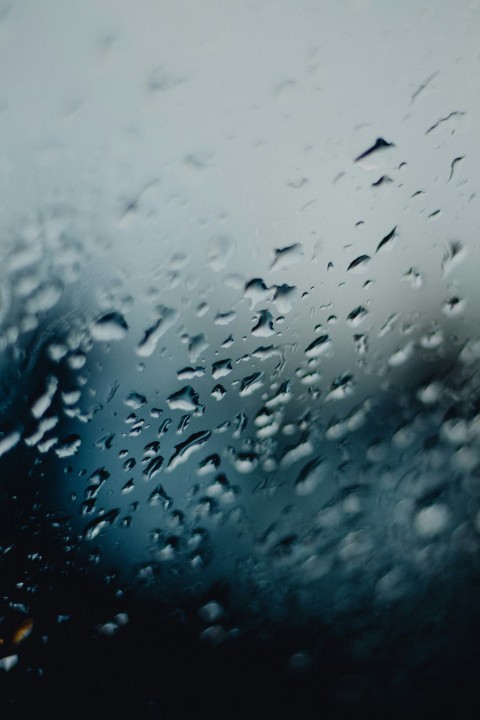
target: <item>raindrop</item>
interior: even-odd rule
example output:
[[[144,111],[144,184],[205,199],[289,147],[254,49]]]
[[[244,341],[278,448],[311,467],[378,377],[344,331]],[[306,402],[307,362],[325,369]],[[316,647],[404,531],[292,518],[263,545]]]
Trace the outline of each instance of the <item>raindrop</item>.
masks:
[[[56,454],[61,458],[69,457],[77,453],[81,445],[81,437],[76,434],[72,434],[62,440],[55,449]]]
[[[359,306],[352,310],[347,317],[347,323],[352,327],[358,327],[365,319],[368,313],[368,312],[363,306]]]
[[[218,603],[214,601],[211,601],[201,607],[198,612],[200,618],[205,622],[209,624],[215,623],[221,619],[225,616],[225,612],[222,606]]]
[[[56,305],[63,293],[63,283],[57,279],[49,282],[42,283],[35,289],[27,300],[25,305],[28,312],[34,313],[45,312],[52,309]]]
[[[262,279],[256,278],[249,281],[245,286],[244,293],[244,297],[249,300],[250,308],[253,308],[257,303],[266,301],[271,294],[265,283]]]
[[[350,272],[356,274],[361,274],[366,272],[371,258],[367,255],[361,255],[352,261],[349,265],[347,269]]]
[[[188,354],[190,362],[194,363],[207,348],[208,348],[209,344],[206,338],[203,334],[199,334],[189,339],[188,350]]]
[[[207,457],[202,461],[199,464],[197,471],[197,475],[206,475],[211,473],[215,471],[220,465],[221,460],[219,455],[215,453]]]
[[[140,393],[133,391],[126,396],[124,400],[124,404],[134,409],[139,409],[145,405],[147,401],[146,397]]]
[[[312,494],[316,489],[319,483],[321,482],[324,471],[323,458],[316,458],[305,465],[298,476],[295,482],[295,491],[297,495],[304,496]]]
[[[11,654],[0,658],[0,670],[9,671],[17,665],[19,658],[17,654]]]
[[[157,457],[152,458],[143,472],[143,475],[146,480],[149,481],[159,473],[163,465],[164,459],[161,455],[155,456]]]
[[[288,446],[285,451],[281,459],[281,468],[288,468],[295,463],[311,454],[315,450],[309,438],[305,437],[298,442],[297,444]]]
[[[271,314],[268,310],[261,310],[257,316],[257,323],[252,329],[252,335],[256,337],[268,337],[276,333],[273,324],[273,318]]]
[[[301,244],[297,243],[292,245],[281,248],[275,249],[274,254],[274,259],[271,265],[271,270],[283,270],[299,262],[303,256],[303,252]]]
[[[98,317],[92,324],[90,330],[93,339],[98,341],[109,342],[122,340],[127,334],[128,330],[128,326],[123,315],[117,312],[110,312]]]
[[[51,375],[46,378],[46,387],[44,393],[33,402],[31,406],[31,414],[37,419],[41,418],[49,408],[58,387],[58,377]]]
[[[466,306],[466,300],[458,297],[454,296],[447,299],[442,306],[442,310],[444,314],[448,317],[455,317],[461,314],[464,310]]]
[[[174,324],[178,316],[178,312],[174,309],[164,306],[158,308],[160,316],[157,321],[146,330],[143,338],[137,346],[136,351],[139,356],[144,357],[148,357],[152,355],[155,350],[159,340]]]
[[[167,399],[167,403],[171,409],[177,409],[187,411],[193,411],[199,406],[199,397],[193,387],[188,385],[171,395]]]
[[[9,431],[0,433],[0,457],[1,457],[8,452],[17,445],[21,438],[21,432],[16,430]]]
[[[414,345],[411,341],[404,346],[393,353],[388,359],[388,365],[392,367],[398,367],[404,364],[412,356],[414,349]]]
[[[355,387],[353,375],[345,373],[334,381],[329,392],[326,397],[326,401],[333,400],[341,400],[353,394]]]
[[[424,508],[417,513],[415,520],[415,529],[420,537],[428,539],[432,538],[442,533],[448,527],[450,515],[448,508],[444,505],[438,504]]]
[[[192,416],[190,413],[182,416],[179,421],[177,428],[177,434],[182,434],[188,427],[189,426]]]
[[[395,147],[394,144],[385,140],[381,137],[379,137],[372,146],[355,158],[355,163],[381,150],[391,147]]]
[[[180,380],[192,379],[196,377],[201,377],[205,374],[206,370],[204,367],[185,367],[177,372],[177,378]]]
[[[442,273],[444,277],[448,276],[454,268],[458,266],[466,257],[466,251],[463,245],[458,241],[451,241],[446,250],[442,262]]]
[[[306,348],[305,353],[306,357],[310,358],[314,358],[319,357],[325,353],[331,346],[331,338],[327,335],[321,335],[315,340]]]
[[[395,226],[380,242],[377,247],[376,253],[387,250],[392,250],[394,246],[394,242],[397,236],[397,226]]]
[[[235,249],[235,243],[232,237],[225,236],[220,236],[211,239],[208,244],[206,255],[208,264],[215,273],[226,268],[232,257]]]
[[[232,311],[226,312],[218,312],[213,320],[216,325],[225,325],[229,324],[234,321],[236,317],[236,313]]]
[[[187,439],[183,442],[175,446],[175,450],[168,463],[167,468],[167,472],[171,472],[179,465],[187,460],[193,452],[197,451],[202,448],[209,439],[211,435],[211,430],[205,430],[194,433]]]
[[[232,363],[231,359],[225,359],[227,360],[218,361],[212,364],[212,376],[214,379],[218,379],[227,375],[232,371]]]
[[[275,293],[273,298],[278,311],[280,313],[284,315],[288,314],[293,308],[297,299],[298,292],[296,287],[285,284],[276,287]]]
[[[239,393],[242,396],[248,396],[252,394],[263,386],[264,376],[264,372],[256,372],[251,375],[247,376],[240,382],[240,386]]]
[[[118,516],[120,511],[117,508],[101,514],[86,525],[83,534],[83,538],[90,541],[96,538],[101,532],[105,528],[113,524],[115,520]]]
[[[165,509],[169,509],[172,504],[172,499],[168,495],[164,489],[162,485],[158,485],[150,494],[148,498],[148,504],[152,506],[156,506],[161,505]]]
[[[226,393],[226,389],[220,384],[218,384],[212,389],[211,394],[214,399],[218,401],[222,400]]]

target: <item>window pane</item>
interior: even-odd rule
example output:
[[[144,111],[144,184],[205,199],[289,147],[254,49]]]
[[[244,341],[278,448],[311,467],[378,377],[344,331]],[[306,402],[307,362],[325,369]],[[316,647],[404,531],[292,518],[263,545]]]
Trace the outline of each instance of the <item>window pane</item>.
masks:
[[[0,529],[0,672],[7,679],[9,707],[22,718],[33,692],[42,710],[69,706],[75,692],[82,713],[127,711],[147,717],[195,718],[236,713],[248,717],[314,717],[321,705],[330,714],[350,709],[439,707],[461,694],[475,702],[472,668],[477,668],[480,540],[480,477],[478,227],[479,3],[374,2],[246,1],[47,2],[0,3],[1,238],[0,243]]]

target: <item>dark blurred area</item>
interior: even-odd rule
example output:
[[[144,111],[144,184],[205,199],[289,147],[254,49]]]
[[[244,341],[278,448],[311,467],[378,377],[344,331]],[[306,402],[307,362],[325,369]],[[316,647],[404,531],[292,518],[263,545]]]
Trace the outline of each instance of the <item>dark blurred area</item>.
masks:
[[[416,600],[378,609],[364,601],[349,610],[346,628],[304,615],[301,592],[294,588],[282,598],[285,621],[277,622],[264,609],[255,610],[256,596],[251,596],[250,625],[243,616],[236,617],[228,578],[210,587],[185,588],[177,603],[161,601],[161,576],[156,597],[144,596],[135,586],[122,584],[118,566],[95,575],[68,517],[48,507],[48,483],[59,482],[37,469],[34,450],[15,448],[2,462],[0,549],[1,604],[0,611],[1,656],[17,655],[18,663],[10,669],[1,668],[2,718],[39,718],[64,715],[76,718],[132,717],[186,720],[228,717],[246,719],[346,718],[359,713],[374,717],[476,717],[480,709],[478,674],[480,667],[480,574],[465,565],[465,577],[435,576]],[[241,628],[227,634],[206,633],[198,608],[213,600],[227,610],[230,628]],[[361,637],[374,637],[379,651],[362,659],[352,655],[351,645]],[[12,639],[27,617],[34,623],[30,634],[14,646]],[[455,365],[440,363],[436,375],[452,375]],[[385,416],[391,415],[395,408],[386,407]]]
[[[443,651],[422,659],[418,667],[400,671],[396,661],[403,651],[401,638],[391,643],[385,638],[385,654],[366,663],[354,663],[344,652],[345,638],[332,637],[327,626],[278,627],[265,625],[260,632],[245,632],[234,640],[215,647],[198,639],[201,626],[196,613],[197,603],[182,603],[182,611],[139,600],[127,591],[119,599],[116,585],[102,586],[70,567],[72,559],[58,553],[58,545],[38,521],[37,529],[28,524],[35,537],[35,548],[49,558],[48,567],[37,576],[31,572],[31,582],[36,583],[35,595],[18,589],[3,606],[2,634],[8,636],[23,616],[14,606],[26,600],[35,625],[31,636],[21,644],[19,665],[2,675],[2,718],[37,718],[64,714],[74,718],[131,717],[200,720],[204,718],[288,718],[347,717],[367,711],[372,717],[451,717],[474,718],[479,709],[478,674],[480,666],[478,621],[470,617],[464,638],[453,637],[448,641],[449,627],[445,625]],[[2,560],[2,586],[22,576],[31,545],[27,533],[23,528],[24,540],[20,541],[8,561]],[[127,613],[129,621],[112,636],[103,636],[98,627],[120,613]],[[322,652],[304,662],[286,661],[300,650],[320,644]],[[228,602],[228,587],[215,588],[217,599]],[[393,625],[397,620],[393,611],[390,620]]]

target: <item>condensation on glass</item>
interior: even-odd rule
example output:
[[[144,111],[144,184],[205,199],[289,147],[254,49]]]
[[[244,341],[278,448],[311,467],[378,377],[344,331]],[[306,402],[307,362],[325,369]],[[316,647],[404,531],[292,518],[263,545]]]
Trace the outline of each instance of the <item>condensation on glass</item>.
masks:
[[[178,603],[225,581],[231,590],[229,608],[212,598],[198,609],[207,642],[231,642],[244,627],[317,620],[348,636],[351,656],[370,659],[381,648],[386,632],[406,633],[407,663],[420,663],[433,624],[440,637],[448,617],[449,633],[464,632],[459,615],[475,601],[480,569],[480,397],[478,145],[479,107],[478,2],[346,2],[117,2],[51,2],[2,3],[0,19],[1,230],[0,249],[0,460],[5,480],[25,458],[46,517],[67,519],[66,537],[93,578],[111,573],[135,592]],[[317,649],[313,646],[285,659],[294,670],[310,667]],[[8,671],[22,654],[16,643],[0,666]],[[401,620],[396,629],[389,625],[393,610]],[[20,641],[33,630],[26,619]],[[460,608],[450,616],[453,595]],[[15,536],[0,547],[6,554]],[[109,631],[127,621],[116,618]]]

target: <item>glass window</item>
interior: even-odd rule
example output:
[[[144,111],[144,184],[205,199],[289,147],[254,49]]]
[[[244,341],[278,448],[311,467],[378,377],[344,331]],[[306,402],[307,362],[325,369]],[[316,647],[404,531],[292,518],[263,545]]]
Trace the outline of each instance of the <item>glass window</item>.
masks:
[[[7,683],[7,705],[22,718],[34,696],[40,713],[77,704],[79,713],[138,713],[140,717],[315,717],[319,706],[332,715],[351,709],[441,707],[461,694],[475,702],[480,567],[480,394],[478,167],[480,5],[476,2],[407,2],[387,5],[376,0],[178,1],[12,2],[0,3],[0,412],[0,674]]]

